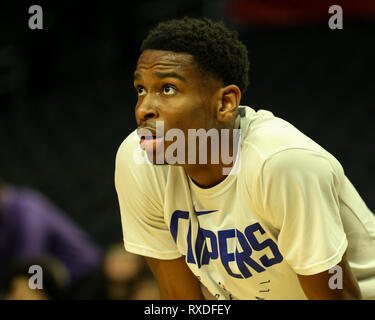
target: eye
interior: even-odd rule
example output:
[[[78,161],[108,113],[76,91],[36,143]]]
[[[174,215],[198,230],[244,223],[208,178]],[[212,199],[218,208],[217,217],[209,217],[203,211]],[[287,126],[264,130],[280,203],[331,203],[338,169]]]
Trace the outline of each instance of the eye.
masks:
[[[139,96],[144,96],[146,93],[146,91],[143,87],[139,86],[136,88],[137,94]]]
[[[167,95],[171,95],[175,94],[177,90],[172,86],[171,85],[168,85],[164,86],[163,90],[163,94]]]

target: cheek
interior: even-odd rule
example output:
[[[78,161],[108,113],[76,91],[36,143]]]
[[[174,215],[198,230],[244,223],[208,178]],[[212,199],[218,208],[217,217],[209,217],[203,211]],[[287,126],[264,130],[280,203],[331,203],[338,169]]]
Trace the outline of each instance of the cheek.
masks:
[[[208,106],[200,99],[192,97],[190,98],[186,98],[180,101],[177,101],[166,108],[165,113],[166,126],[168,126],[168,129],[173,128],[178,128],[182,130],[187,133],[187,129],[193,129],[206,128],[206,124],[208,116]]]

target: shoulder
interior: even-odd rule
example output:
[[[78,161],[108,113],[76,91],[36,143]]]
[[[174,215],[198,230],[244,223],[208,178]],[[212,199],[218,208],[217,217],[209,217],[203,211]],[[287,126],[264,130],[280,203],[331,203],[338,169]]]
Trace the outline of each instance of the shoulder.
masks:
[[[339,178],[341,175],[342,168],[340,164],[333,156],[329,157],[327,154],[310,149],[300,147],[302,148],[289,148],[276,152],[265,159],[262,165],[261,173],[265,176],[276,178],[284,178],[288,177],[297,179],[303,177],[307,178],[308,177],[322,178],[335,177]]]
[[[169,166],[165,165],[152,165],[147,159],[147,155],[139,146],[139,138],[134,130],[122,143],[117,151],[115,165],[115,185],[118,191],[126,192],[131,189],[136,190],[142,190],[144,193],[149,195],[158,193],[157,197],[161,199],[163,198],[163,191],[165,188],[169,171]]]
[[[128,135],[119,146],[116,156],[116,162],[120,162],[124,161],[128,162],[130,160],[128,159],[133,159],[133,157],[137,151],[137,136],[136,131],[134,131]]]
[[[297,162],[306,156],[308,160],[314,160],[318,155],[332,162],[338,162],[332,155],[316,142],[287,121],[275,116],[272,112],[263,109],[256,111],[249,107],[242,107],[245,111],[245,115],[241,121],[241,134],[243,155],[246,161],[258,164],[260,167],[272,159],[277,159],[280,165],[293,161]]]
[[[244,170],[246,182],[250,191],[254,191],[262,187],[263,183],[270,183],[282,178],[295,179],[307,178],[308,176],[323,177],[334,177],[338,183],[343,177],[343,170],[338,160],[326,150],[291,124],[283,119],[276,117],[270,112],[266,110],[260,110],[256,112],[250,108],[246,108],[246,116],[241,123],[243,131],[242,133],[242,159],[245,166]]]
[[[251,153],[256,155],[263,161],[273,155],[282,150],[294,148],[310,149],[322,153],[326,152],[323,148],[309,137],[299,130],[293,125],[287,121],[274,115],[272,112],[261,109],[256,112],[250,108],[245,108],[246,112],[246,117],[244,117],[242,125],[245,129],[241,133],[243,136],[243,146],[248,149],[251,149]]]

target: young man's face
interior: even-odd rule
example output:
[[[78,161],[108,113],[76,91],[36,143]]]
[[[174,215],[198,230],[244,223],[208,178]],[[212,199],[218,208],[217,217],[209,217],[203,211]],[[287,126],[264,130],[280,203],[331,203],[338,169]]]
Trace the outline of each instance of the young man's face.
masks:
[[[192,56],[188,54],[157,50],[145,50],[140,56],[134,76],[134,85],[138,94],[138,99],[135,112],[138,128],[148,128],[155,135],[156,121],[163,121],[164,127],[164,137],[169,129],[181,129],[186,139],[185,150],[187,147],[188,129],[203,129],[208,130],[216,127],[216,121],[217,90],[220,86],[220,82],[210,78],[203,78],[194,61]],[[147,151],[148,155],[153,154],[153,161],[155,164],[156,146],[162,141],[162,137],[153,139],[141,137],[141,147]],[[173,141],[164,141],[163,153]]]

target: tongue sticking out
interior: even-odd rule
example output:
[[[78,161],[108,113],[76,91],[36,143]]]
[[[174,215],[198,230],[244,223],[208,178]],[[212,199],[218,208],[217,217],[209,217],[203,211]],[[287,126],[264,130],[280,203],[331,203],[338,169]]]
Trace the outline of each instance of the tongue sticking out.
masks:
[[[155,150],[157,146],[161,144],[163,140],[163,138],[150,137],[146,137],[142,136],[140,140],[140,145],[143,150],[147,151],[151,151]]]

